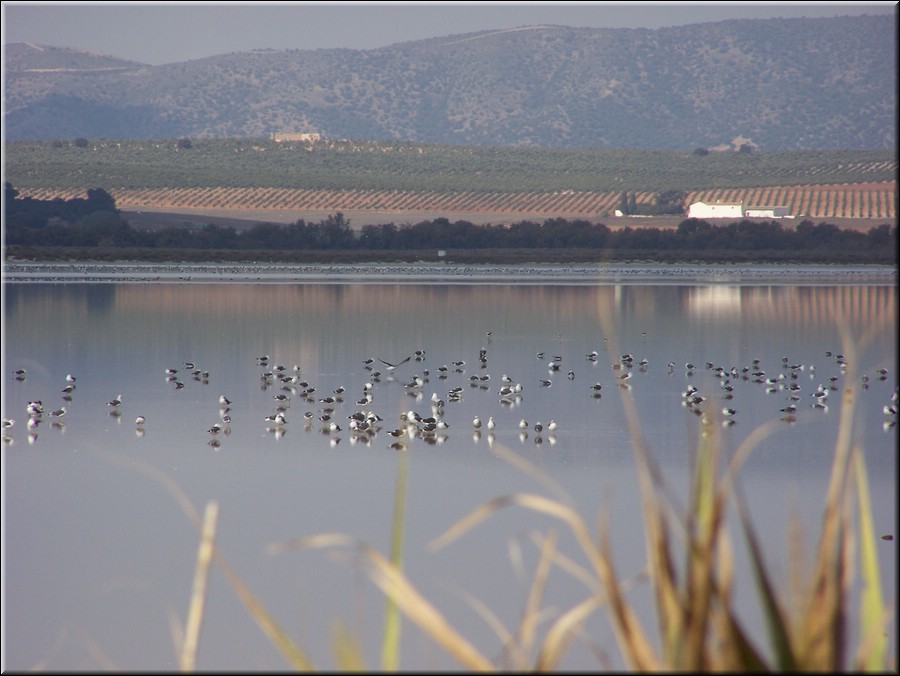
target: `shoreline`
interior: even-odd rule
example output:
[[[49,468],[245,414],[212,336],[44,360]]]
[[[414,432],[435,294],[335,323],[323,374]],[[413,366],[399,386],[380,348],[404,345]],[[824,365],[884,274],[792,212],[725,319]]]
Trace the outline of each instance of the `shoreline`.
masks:
[[[897,268],[886,265],[781,264],[763,263],[732,264],[625,262],[583,264],[573,263],[485,264],[433,263],[318,263],[309,264],[259,263],[150,263],[137,261],[101,262],[18,262],[5,262],[2,283],[262,283],[285,284],[307,283],[446,284],[488,283],[501,284],[643,284],[681,282],[728,285],[771,284],[849,285],[864,284],[897,285]]]

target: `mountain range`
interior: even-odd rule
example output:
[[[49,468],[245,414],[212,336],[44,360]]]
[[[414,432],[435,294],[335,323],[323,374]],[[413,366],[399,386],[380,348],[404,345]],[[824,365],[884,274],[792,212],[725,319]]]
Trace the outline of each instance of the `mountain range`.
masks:
[[[7,140],[211,138],[269,137],[276,133],[311,133],[334,139],[395,140],[434,144],[558,148],[619,148],[677,150],[737,148],[782,151],[810,149],[892,149],[897,144],[897,17],[867,16],[722,21],[656,29],[600,29],[542,25],[417,40],[376,49],[255,50],[156,66],[58,46],[12,43],[4,46],[5,92],[4,126]]]

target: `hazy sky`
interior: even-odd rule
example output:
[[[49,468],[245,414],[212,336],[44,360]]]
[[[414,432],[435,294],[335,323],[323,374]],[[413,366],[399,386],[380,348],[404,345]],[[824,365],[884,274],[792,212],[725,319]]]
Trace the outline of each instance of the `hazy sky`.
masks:
[[[375,48],[412,40],[478,31],[544,24],[578,27],[653,28],[738,18],[827,17],[866,14],[894,14],[897,10],[897,1],[856,3],[838,2],[749,2],[691,3],[669,2],[502,2],[385,3],[377,2],[219,2],[121,2],[3,2],[3,42],[25,42],[82,49],[156,65],[255,49]]]

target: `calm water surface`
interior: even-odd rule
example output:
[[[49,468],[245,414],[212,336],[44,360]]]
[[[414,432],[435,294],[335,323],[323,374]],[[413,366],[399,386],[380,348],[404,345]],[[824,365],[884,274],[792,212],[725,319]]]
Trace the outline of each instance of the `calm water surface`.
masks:
[[[408,462],[403,570],[428,599],[483,653],[505,665],[501,641],[471,601],[476,598],[512,631],[520,619],[538,560],[534,534],[559,533],[561,549],[579,563],[584,561],[563,524],[532,512],[509,507],[441,550],[427,545],[477,506],[503,495],[526,492],[570,500],[591,524],[605,514],[620,576],[637,578],[646,560],[639,490],[623,401],[635,402],[643,435],[676,505],[683,505],[703,418],[684,402],[687,388],[696,387],[707,413],[728,406],[737,412],[721,430],[728,455],[760,424],[775,428],[752,452],[739,480],[777,580],[790,578],[791,517],[799,518],[807,552],[814,551],[834,451],[842,387],[853,386],[859,401],[853,434],[866,451],[877,534],[897,534],[897,434],[883,410],[896,394],[896,280],[871,282],[860,276],[738,280],[726,270],[715,275],[640,276],[630,279],[459,276],[381,279],[316,274],[297,280],[249,275],[224,282],[172,272],[156,281],[8,281],[4,286],[3,416],[17,422],[3,434],[6,667],[13,669],[177,669],[177,636],[187,616],[199,535],[174,494],[181,492],[199,513],[210,499],[220,503],[217,543],[226,560],[261,603],[322,670],[337,668],[333,639],[337,621],[359,638],[369,667],[379,668],[384,601],[347,550],[295,550],[272,555],[268,545],[321,533],[346,533],[388,555],[399,470]],[[220,571],[213,569],[197,661],[201,670],[288,668]],[[564,663],[566,669],[620,668],[623,662],[602,610],[590,621]],[[458,668],[410,624],[403,623],[403,670]],[[587,597],[587,588],[564,570],[555,569],[543,601],[550,621]],[[441,418],[448,426],[431,434],[406,436],[400,449],[391,434],[408,411]],[[752,634],[764,645],[753,588],[745,573],[737,591],[738,607]],[[896,544],[878,540],[886,596],[895,600]],[[629,594],[651,636],[656,632],[647,583],[638,579]],[[349,416],[358,410],[379,415],[377,431],[352,431]],[[521,470],[504,458],[510,451],[535,465],[547,480]],[[29,430],[26,405],[37,399],[45,405],[41,423]],[[522,388],[516,397],[500,397],[504,376]],[[493,433],[472,428],[474,416],[497,422]],[[857,347],[844,344],[838,325],[846,326]],[[739,562],[745,553],[736,530],[732,541]],[[284,425],[266,421],[283,407]],[[78,378],[65,400],[68,373]],[[67,413],[56,420],[48,413],[64,405]],[[338,431],[319,418],[329,410]]]

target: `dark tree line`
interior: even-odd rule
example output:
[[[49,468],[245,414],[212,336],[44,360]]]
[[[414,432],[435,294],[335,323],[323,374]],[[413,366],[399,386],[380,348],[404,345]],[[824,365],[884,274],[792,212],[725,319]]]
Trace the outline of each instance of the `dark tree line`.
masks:
[[[717,226],[700,219],[685,219],[675,229],[646,227],[612,229],[601,223],[595,224],[585,220],[547,219],[541,223],[525,220],[508,225],[476,225],[464,220],[452,222],[445,218],[411,224],[364,225],[357,233],[340,211],[319,222],[298,221],[287,225],[261,223],[240,231],[210,223],[198,229],[175,227],[153,230],[136,230],[122,219],[112,197],[102,189],[89,189],[86,199],[40,201],[29,198],[19,199],[16,189],[6,183],[6,245],[37,246],[122,247],[217,250],[394,250],[457,249],[592,249],[648,251],[721,251],[838,252],[845,254],[880,254],[897,251],[896,227],[885,223],[865,232],[804,220],[794,228],[785,229],[779,221],[742,221]]]

